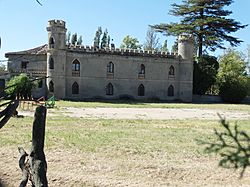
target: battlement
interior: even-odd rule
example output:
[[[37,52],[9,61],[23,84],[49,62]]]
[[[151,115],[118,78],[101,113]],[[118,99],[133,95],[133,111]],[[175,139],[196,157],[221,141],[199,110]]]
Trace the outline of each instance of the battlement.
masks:
[[[179,35],[178,41],[181,42],[193,42],[194,39],[192,35],[190,34],[183,34]]]
[[[143,56],[152,57],[171,58],[179,58],[180,56],[176,53],[172,53],[161,51],[156,51],[140,50],[136,49],[110,48],[108,47],[100,49],[100,48],[95,47],[91,46],[75,45],[66,45],[66,47],[69,51],[76,52],[90,53],[103,54],[119,55],[128,56],[140,56],[145,57]]]
[[[48,27],[61,27],[65,28],[65,24],[66,26],[65,21],[61,20],[49,20],[48,23]]]

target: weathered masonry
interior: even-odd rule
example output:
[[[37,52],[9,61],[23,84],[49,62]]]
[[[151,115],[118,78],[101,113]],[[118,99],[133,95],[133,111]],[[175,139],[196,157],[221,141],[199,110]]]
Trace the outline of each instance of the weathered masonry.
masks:
[[[49,95],[54,95],[59,99],[69,99],[80,100],[88,98],[117,99],[121,98],[148,99],[152,98],[169,101],[174,100],[180,100],[186,102],[192,102],[193,70],[193,50],[194,48],[192,40],[189,36],[183,35],[179,37],[178,50],[178,54],[171,54],[163,52],[137,50],[110,48],[101,49],[90,46],[65,45],[66,31],[65,22],[60,20],[52,20],[48,22],[47,32],[48,30],[48,44],[31,50],[5,54],[9,59],[8,69],[11,73],[26,72],[33,76],[40,77],[38,76],[45,75],[49,76],[46,82],[41,88],[48,92],[42,91]]]

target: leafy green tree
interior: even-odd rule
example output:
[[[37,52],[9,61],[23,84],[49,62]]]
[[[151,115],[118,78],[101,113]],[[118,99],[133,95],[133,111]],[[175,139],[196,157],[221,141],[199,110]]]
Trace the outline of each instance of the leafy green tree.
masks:
[[[126,36],[125,36],[121,45],[120,48],[133,49],[141,49],[142,46],[140,45],[138,39],[128,35]]]
[[[162,32],[168,35],[172,35],[177,36],[183,33],[193,34],[196,42],[198,46],[198,57],[202,56],[204,50],[203,47],[212,51],[214,51],[218,48],[224,49],[223,45],[225,41],[229,42],[231,46],[236,46],[242,42],[242,41],[235,37],[229,34],[236,32],[240,29],[247,27],[239,22],[227,17],[232,14],[232,11],[226,10],[225,11],[225,7],[231,5],[233,2],[233,0],[183,0],[181,5],[175,4],[177,3],[172,4],[173,9],[170,12],[171,15],[176,16],[181,18],[179,23],[161,24],[156,25],[152,26],[157,31]]]
[[[156,32],[150,27],[149,27],[146,34],[146,41],[143,46],[144,50],[158,50],[160,48],[159,43],[159,38],[157,36]]]
[[[249,76],[250,74],[250,45],[248,45],[247,50],[247,69]]]
[[[226,102],[230,102],[237,103],[239,102],[246,97],[248,90],[248,79],[246,71],[246,63],[243,54],[235,50],[231,49],[230,49],[225,52],[225,54],[221,56],[219,60],[220,66],[217,79],[217,83],[219,88],[219,93],[224,101]]]
[[[77,43],[77,33],[74,33],[71,38],[71,44],[76,45]]]
[[[10,96],[10,98],[14,99],[14,98],[18,97],[19,98],[24,98],[26,99],[31,98],[31,92],[32,88],[36,87],[37,85],[37,83],[33,81],[30,81],[29,77],[25,74],[21,74],[12,78],[11,78],[9,82],[7,82],[7,87],[6,94]]]
[[[194,63],[193,83],[193,93],[195,94],[202,95],[204,94],[215,84],[218,71],[219,67],[219,64],[216,57],[207,55],[204,55],[200,57]]]

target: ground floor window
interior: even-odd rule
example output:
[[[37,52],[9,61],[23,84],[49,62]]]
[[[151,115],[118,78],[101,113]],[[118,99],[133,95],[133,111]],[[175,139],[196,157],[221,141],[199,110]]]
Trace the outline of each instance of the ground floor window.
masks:
[[[173,85],[170,85],[168,88],[168,96],[170,97],[174,96],[174,89]]]
[[[72,94],[79,94],[79,86],[77,82],[74,82],[72,86]]]
[[[50,92],[54,92],[54,84],[52,80],[49,82],[49,90]]]
[[[145,89],[143,84],[141,84],[138,88],[138,96],[144,96],[145,94]]]
[[[113,87],[113,86],[110,82],[106,87],[106,95],[113,95],[113,90],[114,92]]]

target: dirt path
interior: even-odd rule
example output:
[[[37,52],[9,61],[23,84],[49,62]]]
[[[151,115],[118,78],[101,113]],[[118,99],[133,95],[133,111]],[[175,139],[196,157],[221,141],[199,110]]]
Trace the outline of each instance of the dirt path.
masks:
[[[92,118],[115,119],[157,119],[161,120],[170,119],[204,119],[215,120],[219,119],[218,113],[219,114],[227,119],[250,119],[250,113],[246,112],[232,111],[214,110],[208,109],[174,109],[152,108],[78,108],[68,107],[63,110],[64,115],[72,117]]]

